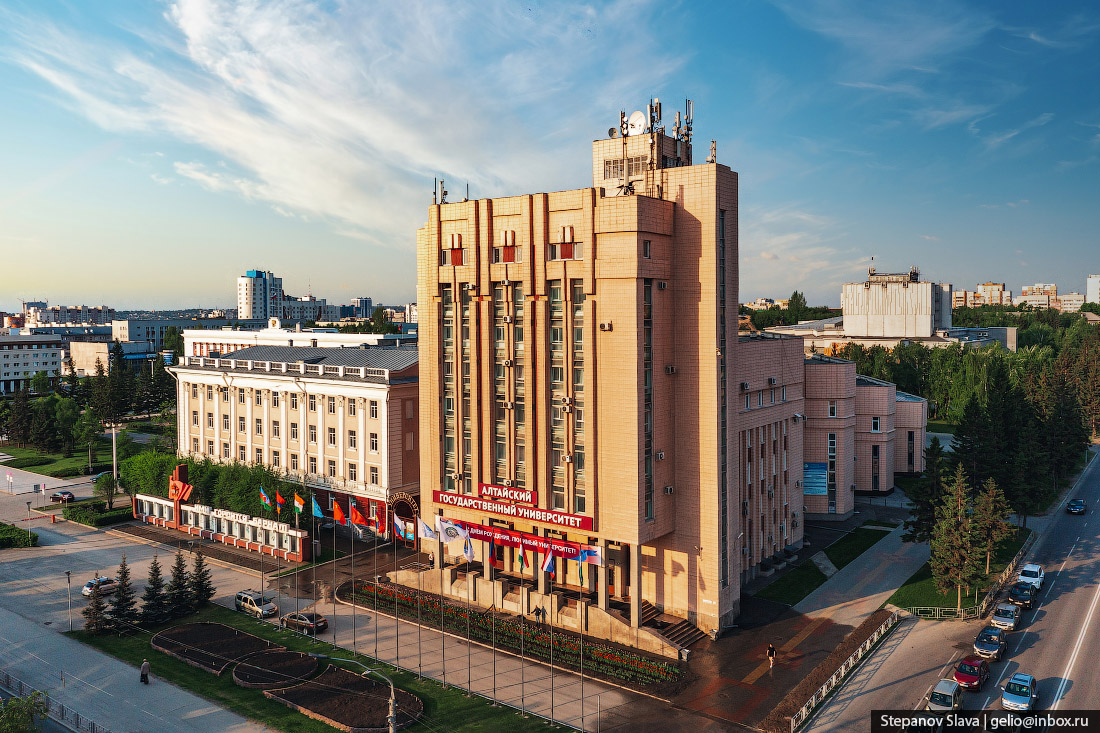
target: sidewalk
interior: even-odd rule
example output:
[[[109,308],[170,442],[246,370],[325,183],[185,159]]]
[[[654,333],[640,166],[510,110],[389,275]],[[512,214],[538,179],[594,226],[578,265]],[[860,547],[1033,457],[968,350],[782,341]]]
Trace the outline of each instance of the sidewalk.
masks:
[[[155,666],[149,687],[140,684],[137,669],[54,631],[41,629],[37,624],[0,607],[0,668],[36,688],[48,693],[54,699],[98,724],[116,732],[156,730],[160,733],[206,731],[229,731],[236,733],[265,730],[264,726],[249,721],[210,702],[158,679]]]

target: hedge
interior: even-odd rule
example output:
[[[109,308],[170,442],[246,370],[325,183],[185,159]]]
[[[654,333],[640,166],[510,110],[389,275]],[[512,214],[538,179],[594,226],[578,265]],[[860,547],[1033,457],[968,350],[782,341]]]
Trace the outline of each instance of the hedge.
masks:
[[[98,527],[130,520],[133,516],[132,508],[128,505],[106,512],[104,502],[92,502],[92,503],[73,506],[66,506],[63,510],[63,515],[65,519],[94,527]]]
[[[12,468],[26,468],[54,463],[54,459],[43,456],[30,456],[26,457],[13,459],[3,464],[4,466]]]
[[[0,548],[27,547],[33,547],[38,546],[39,539],[37,534],[21,528],[6,524],[0,522]]]
[[[110,471],[112,468],[111,464],[95,464],[90,467],[86,465],[66,468],[53,472],[53,476],[57,478],[68,478],[89,475],[106,471]]]

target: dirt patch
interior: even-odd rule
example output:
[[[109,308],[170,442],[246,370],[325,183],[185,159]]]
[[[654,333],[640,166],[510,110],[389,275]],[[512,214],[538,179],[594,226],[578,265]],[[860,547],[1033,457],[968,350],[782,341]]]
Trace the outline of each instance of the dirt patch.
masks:
[[[791,718],[810,698],[873,633],[880,626],[893,614],[890,610],[881,609],[871,614],[862,624],[844,638],[840,645],[783,698],[780,702],[764,719],[760,724],[761,729],[774,733],[789,733]]]
[[[317,659],[296,651],[275,651],[263,651],[249,656],[237,664],[233,671],[233,679],[239,686],[256,689],[272,689],[301,683],[316,672],[318,665]]]
[[[281,646],[223,624],[206,622],[200,623],[184,624],[167,629],[155,635],[150,642],[153,648],[180,659],[189,664],[219,675],[232,663],[260,651],[285,650]]]
[[[293,687],[263,692],[265,696],[276,700],[308,716],[350,733],[365,733],[369,731],[386,730],[390,691],[387,683],[353,673],[330,664],[321,675],[306,683]],[[397,727],[404,727],[416,721],[423,712],[423,703],[419,698],[398,688],[396,692]]]

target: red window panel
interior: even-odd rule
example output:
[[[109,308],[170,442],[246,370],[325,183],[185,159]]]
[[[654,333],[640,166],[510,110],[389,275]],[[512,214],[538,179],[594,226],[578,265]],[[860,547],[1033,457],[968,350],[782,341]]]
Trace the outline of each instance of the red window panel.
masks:
[[[450,264],[453,266],[461,266],[463,263],[463,249],[452,249],[450,256]]]
[[[507,246],[503,248],[503,262],[510,263],[515,262],[515,246]]]
[[[573,258],[573,242],[562,242],[560,246],[560,259],[568,260]]]

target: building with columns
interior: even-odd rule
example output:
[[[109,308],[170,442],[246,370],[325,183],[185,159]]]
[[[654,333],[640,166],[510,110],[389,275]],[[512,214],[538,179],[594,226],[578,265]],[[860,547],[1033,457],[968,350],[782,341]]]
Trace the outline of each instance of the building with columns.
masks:
[[[381,533],[389,534],[391,510],[408,519],[419,513],[418,360],[416,348],[331,348],[255,346],[219,358],[188,356],[170,370],[178,381],[178,451],[220,462],[261,463],[313,488],[318,500],[328,512],[337,501],[347,513],[350,498]]]

